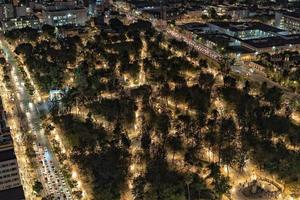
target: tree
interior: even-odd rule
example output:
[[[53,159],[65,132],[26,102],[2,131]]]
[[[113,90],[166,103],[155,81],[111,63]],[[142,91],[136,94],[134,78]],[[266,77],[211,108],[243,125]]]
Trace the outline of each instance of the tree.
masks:
[[[205,90],[211,89],[211,88],[213,85],[215,81],[214,77],[213,75],[209,73],[205,73],[201,72],[200,77],[199,75],[198,82],[199,86],[203,89],[207,89]]]
[[[218,17],[218,15],[216,11],[213,7],[210,7],[208,10],[208,12],[209,16],[213,19],[217,19]]]
[[[220,65],[221,72],[225,75],[228,75],[231,69],[231,67],[235,62],[235,60],[230,58],[227,56],[225,56],[225,58],[224,56]],[[224,53],[225,49],[224,47],[220,47],[224,54],[226,53],[225,51]]]
[[[127,147],[128,149],[131,144],[131,142],[128,136],[126,131],[123,129],[123,125],[119,122],[117,122],[114,129],[112,133],[112,139],[111,141],[112,145],[121,146]]]
[[[245,94],[249,94],[250,90],[250,83],[247,79],[244,84],[243,90]]]
[[[52,131],[53,131],[55,127],[48,123],[43,123],[42,125],[45,130],[45,134],[50,134],[51,132]]]
[[[149,32],[147,31],[151,32],[152,28],[153,28],[151,22],[143,20],[140,20],[140,18],[137,22],[130,24],[128,28],[130,29],[128,30],[139,31],[145,31]]]
[[[209,19],[208,15],[204,14],[201,15],[202,20],[208,20]]]
[[[141,146],[144,151],[147,152],[149,151],[151,143],[151,137],[149,132],[148,131],[144,131],[142,132],[141,141]]]
[[[267,82],[264,81],[261,85],[260,91],[263,96],[266,92],[267,90]]]
[[[36,180],[33,186],[33,190],[38,194],[43,190],[43,186],[41,182],[37,181]]]
[[[208,178],[212,178],[213,180],[214,187],[215,191],[218,195],[220,197],[224,194],[228,192],[229,191],[231,187],[228,183],[229,179],[225,177],[221,174],[220,167],[217,163],[212,163],[208,165],[208,169],[210,169],[210,174],[206,177]]]
[[[24,28],[18,31],[20,31],[20,37],[22,34],[22,37],[24,37],[29,40],[32,41],[36,41],[39,35],[39,34],[37,30],[27,26],[27,27]]]
[[[6,63],[6,59],[4,57],[0,57],[0,64],[2,64],[2,65]]]
[[[219,196],[220,197],[224,194],[225,194],[230,191],[231,186],[229,184],[229,178],[222,176],[219,177],[219,178],[215,180],[214,185],[215,183],[215,190],[216,192]]]
[[[53,35],[54,37],[55,32],[54,34],[55,30],[55,27],[47,24],[44,24],[42,27],[42,31],[48,35],[52,37]]]
[[[27,57],[28,57],[32,54],[33,48],[33,46],[29,43],[23,43],[19,45],[18,45],[15,50],[15,53],[19,55],[19,54],[23,54]]]
[[[169,116],[165,113],[161,113],[163,114],[158,115],[155,125],[156,130],[160,133],[162,134],[161,137],[164,142],[166,138],[166,137],[168,134],[170,126],[170,120]]]
[[[92,117],[92,113],[90,111],[87,115],[87,116],[85,120],[86,123],[88,128],[92,129],[94,125],[93,122],[94,121]]]
[[[187,187],[188,195],[188,200],[192,199],[191,198],[190,189],[190,185],[193,181],[193,178],[191,174],[187,174],[184,178],[185,183]]]
[[[132,193],[134,197],[134,200],[144,200],[144,189],[147,182],[146,181],[145,177],[141,176],[136,177],[133,181],[133,186]]]
[[[206,59],[200,59],[198,62],[198,66],[200,69],[203,68],[207,68],[208,67],[208,63]]]
[[[110,27],[115,31],[121,33],[124,31],[125,31],[125,29],[124,25],[120,20],[116,18],[113,18],[109,20]]]
[[[222,160],[222,162],[228,166],[229,165],[233,162],[236,154],[235,148],[236,150],[236,128],[234,122],[232,118],[228,118],[230,119],[223,119],[221,123],[220,133],[219,148],[219,156]]]
[[[176,171],[170,169],[166,160],[166,153],[163,147],[159,145],[156,150],[152,159],[150,159],[147,165],[146,172],[145,176],[149,184],[147,184],[147,188],[145,196],[145,200],[157,200],[159,199],[164,200],[168,199],[169,200],[185,200],[186,198],[184,193],[186,186],[184,181],[184,176]]]
[[[172,164],[174,161],[174,159],[176,151],[178,151],[182,149],[182,141],[180,136],[178,135],[176,136],[169,136],[167,140],[167,143],[169,147],[173,152]]]
[[[236,79],[230,76],[225,76],[223,82],[224,80],[224,86],[227,87],[236,88]]]
[[[195,147],[188,147],[184,155],[184,160],[186,164],[192,165],[200,167],[202,167],[202,163],[199,157],[198,158],[199,153],[198,149]]]
[[[171,92],[169,84],[166,82],[162,85],[162,88],[160,89],[160,93],[162,97],[164,97],[165,100],[167,105],[168,105],[168,98],[170,94],[170,90]]]
[[[219,178],[221,175],[220,166],[216,163],[212,162],[214,163],[210,163],[208,166],[208,170],[209,168],[210,172],[208,176],[208,178],[219,179]]]
[[[191,58],[196,59],[199,55],[198,51],[197,51],[194,49],[193,48],[190,52],[190,54]]]
[[[197,175],[199,174],[193,174],[193,181],[190,188],[191,192],[191,199],[199,200],[202,199],[213,199],[213,194],[211,190],[209,189],[208,188],[205,182],[202,178]]]
[[[274,86],[275,87],[269,88],[265,91],[264,96],[265,100],[269,101],[271,103],[277,108],[279,108],[279,107],[281,103],[281,98],[283,94],[282,90]]]

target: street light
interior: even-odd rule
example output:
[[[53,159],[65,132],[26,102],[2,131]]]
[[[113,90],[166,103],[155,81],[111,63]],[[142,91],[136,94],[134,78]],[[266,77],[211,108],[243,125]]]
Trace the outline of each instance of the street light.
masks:
[[[72,171],[72,177],[73,179],[77,179],[77,172],[76,171]]]
[[[29,102],[29,108],[32,110],[34,110],[34,106],[32,102]]]

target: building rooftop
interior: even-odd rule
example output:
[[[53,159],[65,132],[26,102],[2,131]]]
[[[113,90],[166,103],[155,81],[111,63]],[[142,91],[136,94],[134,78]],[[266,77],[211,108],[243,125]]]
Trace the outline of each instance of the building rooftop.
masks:
[[[198,35],[203,33],[207,31],[208,27],[208,26],[209,25],[200,23],[194,22],[193,23],[189,23],[181,25],[180,24],[180,28],[185,29],[185,30],[193,32],[194,34],[198,34]]]
[[[226,46],[232,41],[231,39],[232,37],[225,34],[217,33],[211,33],[207,34],[199,34],[200,37],[206,40],[208,40],[217,44],[220,44],[222,46]]]
[[[0,199],[3,200],[25,200],[24,192],[22,186],[20,186],[18,187],[6,190],[0,191]]]
[[[202,30],[200,29],[205,28],[209,26],[206,24],[201,23],[197,22],[190,22],[192,23],[187,23],[179,26],[182,28],[185,29],[192,31],[195,30]]]
[[[86,10],[86,9],[85,7],[81,7],[67,8],[55,8],[57,9],[51,8],[47,8],[47,7],[43,10],[46,12],[64,12],[73,11]]]
[[[263,48],[281,46],[289,45],[300,44],[300,34],[296,34],[298,35],[291,35],[282,37],[278,36],[265,38],[257,39],[244,40],[243,42],[257,48]]]
[[[250,30],[261,30],[267,32],[272,32],[276,33],[283,32],[284,30],[274,27],[258,22],[211,22],[209,23],[222,28],[227,29],[233,32],[236,32]]]
[[[228,51],[234,53],[238,54],[238,53],[242,54],[249,53],[254,53],[256,52],[248,48],[241,46],[228,46],[227,49]]]
[[[284,15],[299,19],[300,21],[300,12],[283,12]]]

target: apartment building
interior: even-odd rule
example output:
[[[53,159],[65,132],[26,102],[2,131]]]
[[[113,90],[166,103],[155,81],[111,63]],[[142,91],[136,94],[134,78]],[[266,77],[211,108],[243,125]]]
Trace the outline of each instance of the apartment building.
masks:
[[[6,113],[3,107],[2,100],[0,96],[0,200],[25,200],[23,189],[21,183],[19,172],[19,168],[13,146],[13,141],[10,133],[10,129],[7,125],[6,120]]]
[[[41,25],[38,18],[37,17],[33,15],[34,16],[24,16],[16,18],[6,19],[8,20],[3,20],[1,24],[0,30],[2,29],[3,33],[4,32],[16,29],[20,29],[28,27],[35,29],[39,29]]]
[[[275,17],[275,25],[280,28],[283,29],[287,30],[292,33],[300,33],[300,12],[276,12]]]
[[[74,25],[77,25],[84,26],[87,21],[88,21],[87,10],[85,7],[76,8],[78,7],[74,8],[69,8],[53,9],[45,8],[42,12],[43,19],[45,24],[48,24],[54,26]]]

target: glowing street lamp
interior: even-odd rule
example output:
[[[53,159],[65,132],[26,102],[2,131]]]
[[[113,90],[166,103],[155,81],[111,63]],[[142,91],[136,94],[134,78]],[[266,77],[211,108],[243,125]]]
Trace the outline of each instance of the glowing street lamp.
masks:
[[[73,179],[77,179],[77,172],[76,171],[72,171],[72,177]]]

